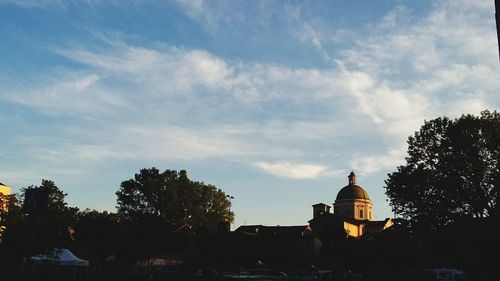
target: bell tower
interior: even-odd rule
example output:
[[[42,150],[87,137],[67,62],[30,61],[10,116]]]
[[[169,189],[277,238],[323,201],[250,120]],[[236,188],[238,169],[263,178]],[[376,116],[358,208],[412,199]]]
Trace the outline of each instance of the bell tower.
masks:
[[[312,205],[313,209],[313,219],[317,218],[321,215],[325,213],[330,213],[331,208],[330,206],[323,203],[317,203],[319,204]]]

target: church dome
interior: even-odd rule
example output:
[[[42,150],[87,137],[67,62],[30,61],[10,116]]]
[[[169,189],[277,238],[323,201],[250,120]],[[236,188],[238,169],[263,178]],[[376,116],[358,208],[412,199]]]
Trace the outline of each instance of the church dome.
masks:
[[[370,199],[367,192],[360,186],[356,184],[356,175],[352,172],[351,172],[348,178],[349,178],[349,184],[341,189],[338,193],[336,199],[336,201],[343,200],[352,200],[359,199],[370,200]]]

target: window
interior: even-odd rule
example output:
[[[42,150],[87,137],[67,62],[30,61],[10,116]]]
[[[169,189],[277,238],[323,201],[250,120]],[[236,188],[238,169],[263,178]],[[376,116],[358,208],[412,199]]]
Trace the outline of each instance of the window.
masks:
[[[363,218],[363,211],[361,208],[359,211],[359,216],[362,220]]]

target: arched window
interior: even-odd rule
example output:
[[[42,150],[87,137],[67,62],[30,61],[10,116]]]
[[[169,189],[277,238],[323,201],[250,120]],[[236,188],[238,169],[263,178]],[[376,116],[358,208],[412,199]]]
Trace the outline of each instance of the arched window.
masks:
[[[359,211],[359,215],[360,219],[363,219],[363,209],[360,209]]]

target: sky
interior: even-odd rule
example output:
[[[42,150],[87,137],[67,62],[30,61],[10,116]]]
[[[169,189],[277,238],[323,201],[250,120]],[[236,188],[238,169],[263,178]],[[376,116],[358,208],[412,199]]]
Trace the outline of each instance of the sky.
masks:
[[[312,218],[312,203],[332,204],[339,189],[346,185],[349,172],[353,169],[373,202],[375,220],[393,216],[384,189],[384,179],[405,161],[408,139],[426,121],[440,116],[457,117],[467,113],[478,114],[485,109],[498,110],[500,106],[499,54],[496,35],[493,0],[411,1],[228,1],[180,0],[176,1],[32,0],[0,0],[0,182],[13,187],[13,191],[51,179],[66,193],[69,205],[81,208],[115,211],[117,191],[121,182],[132,178],[142,168],[186,170],[190,179],[215,185],[233,197],[232,208],[236,215],[235,224],[302,225]]]

